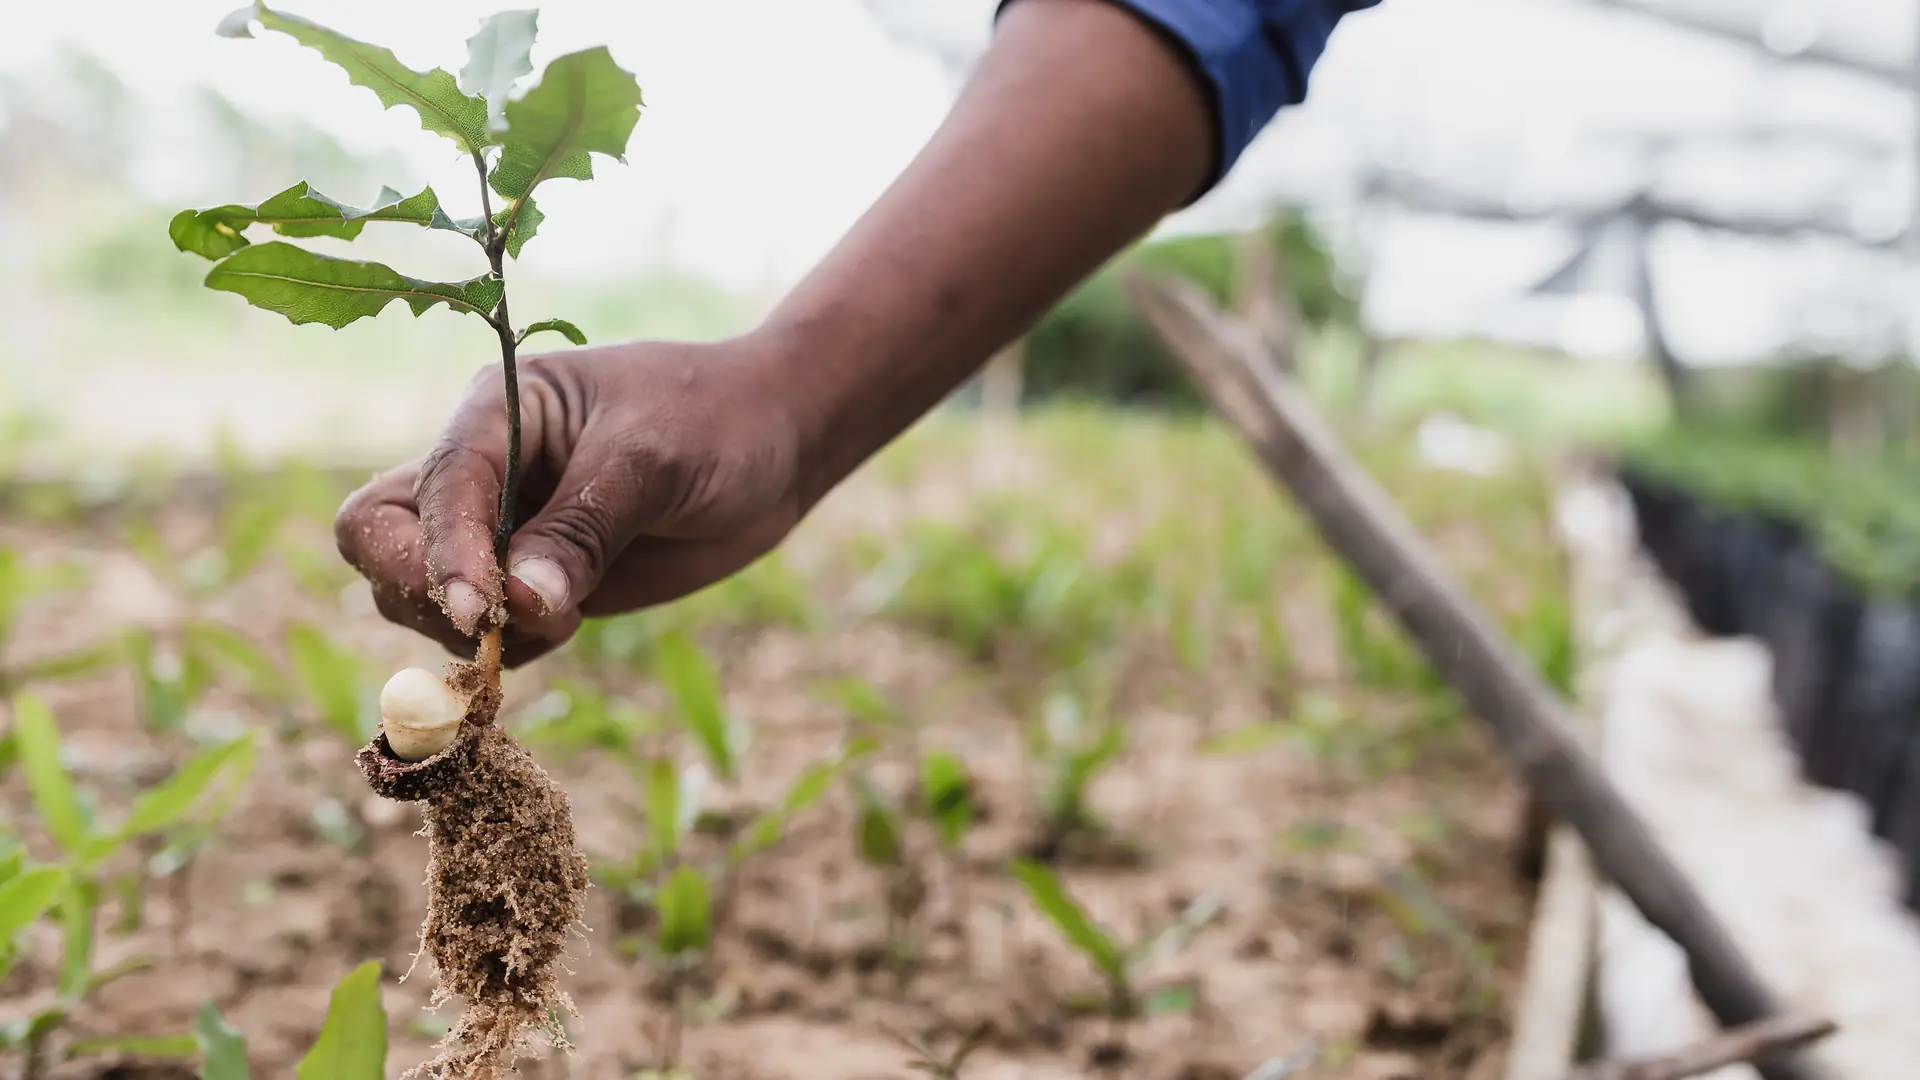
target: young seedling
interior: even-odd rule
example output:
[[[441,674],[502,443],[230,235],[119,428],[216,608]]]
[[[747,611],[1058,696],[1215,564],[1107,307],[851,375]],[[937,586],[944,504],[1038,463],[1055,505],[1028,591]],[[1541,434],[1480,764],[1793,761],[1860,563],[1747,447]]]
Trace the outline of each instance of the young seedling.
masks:
[[[380,993],[381,964],[371,960],[353,969],[331,991],[328,1009],[318,1039],[295,1068],[295,1080],[384,1080],[387,1051],[387,1019]],[[196,1015],[188,1049],[197,1051],[202,1063],[201,1080],[251,1080],[244,1036],[228,1023],[211,1000]]]
[[[64,857],[60,866],[26,868],[17,849],[0,862],[0,950],[10,955],[14,934],[46,911],[55,910],[65,938],[55,1001],[0,1028],[0,1049],[18,1051],[24,1060],[22,1080],[38,1080],[47,1073],[54,1044],[67,1021],[95,993],[117,979],[151,965],[152,959],[140,955],[101,970],[95,967],[95,943],[100,901],[109,886],[108,862],[137,841],[201,827],[224,816],[251,770],[257,742],[251,733],[198,751],[165,780],[141,793],[122,820],[112,826],[97,819],[63,760],[58,729],[51,712],[37,698],[24,694],[14,698],[12,742],[41,821]],[[119,1051],[171,1057],[181,1049],[179,1039],[161,1042],[108,1039],[73,1043],[62,1049],[63,1058]],[[0,976],[7,964],[0,957]]]
[[[984,1042],[991,1029],[991,1023],[983,1021],[972,1029],[948,1052],[943,1054],[935,1050],[924,1037],[887,1030],[887,1035],[914,1056],[907,1064],[909,1068],[925,1073],[937,1080],[959,1080],[966,1061]]]
[[[967,936],[969,906],[966,894],[966,877],[962,863],[962,847],[976,817],[972,783],[965,765],[955,754],[940,750],[929,750],[921,755],[919,763],[919,810],[934,832],[945,864],[954,906],[954,920],[963,939]]]
[[[531,72],[537,13],[519,10],[493,16],[468,40],[469,60],[457,77],[443,69],[421,72],[402,66],[394,53],[257,4],[224,19],[222,33],[250,38],[256,25],[310,47],[389,107],[409,106],[428,132],[445,138],[475,166],[481,214],[455,218],[430,187],[410,196],[386,189],[369,207],[351,207],[301,182],[259,203],[186,211],[173,218],[169,231],[178,248],[216,261],[205,282],[293,321],[342,328],[401,299],[417,316],[439,305],[484,321],[498,338],[505,400],[506,460],[492,536],[498,563],[505,565],[521,480],[520,413],[516,350],[531,334],[552,330],[581,345],[585,337],[571,323],[548,319],[517,327],[510,316],[505,270],[544,220],[533,194],[545,180],[592,178],[594,153],[621,160],[639,115],[640,89],[603,46],[560,56],[522,93],[515,89]],[[446,688],[463,706],[451,745],[417,763],[398,756],[384,733],[362,750],[358,761],[377,793],[425,805],[430,897],[421,941],[440,978],[436,1001],[462,996],[468,1008],[434,1060],[415,1071],[453,1077],[492,1076],[518,1056],[529,1028],[542,1029],[557,1046],[566,1042],[554,1010],[569,1007],[557,984],[557,967],[583,912],[587,862],[576,846],[568,799],[499,724],[502,612],[492,612],[471,664],[451,665]],[[284,237],[353,240],[370,224],[399,224],[463,235],[480,247],[487,269],[463,282],[437,282],[411,277],[382,264],[320,255],[281,241],[254,244],[244,233],[263,226]]]
[[[856,851],[861,860],[881,873],[885,885],[883,905],[887,913],[886,940],[888,957],[901,965],[911,961],[915,951],[907,931],[924,904],[926,889],[924,876],[909,856],[903,828],[903,817],[893,798],[860,770],[848,774],[856,805],[855,826]]]
[[[1191,993],[1182,986],[1168,986],[1143,997],[1139,994],[1138,977],[1148,965],[1180,951],[1202,929],[1219,915],[1222,906],[1218,898],[1207,893],[1189,904],[1174,921],[1130,945],[1099,925],[1044,865],[1028,860],[1017,860],[1011,868],[1038,910],[1059,929],[1066,941],[1085,956],[1107,985],[1102,1010],[1113,1020],[1128,1020],[1145,1013],[1182,1010],[1191,1006]]]
[[[667,972],[670,1001],[666,1031],[661,1042],[662,1069],[674,1071],[678,1060],[684,1023],[683,993],[687,976],[703,961],[711,949],[713,926],[712,888],[707,876],[696,867],[683,865],[676,869],[659,888],[656,895],[658,917],[657,945],[662,963]]]
[[[1088,801],[1091,787],[1102,771],[1112,764],[1125,747],[1126,733],[1122,726],[1107,720],[1091,732],[1082,698],[1062,691],[1047,699],[1040,721],[1030,727],[1030,743],[1043,771],[1038,794],[1044,830],[1036,850],[1050,859],[1077,844],[1084,844],[1100,838],[1106,830]]]

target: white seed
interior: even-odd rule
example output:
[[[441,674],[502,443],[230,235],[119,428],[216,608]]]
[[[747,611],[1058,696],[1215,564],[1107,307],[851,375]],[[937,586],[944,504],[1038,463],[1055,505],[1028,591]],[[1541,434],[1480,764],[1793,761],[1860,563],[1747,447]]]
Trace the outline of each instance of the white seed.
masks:
[[[380,700],[382,728],[395,755],[407,761],[421,761],[442,751],[454,741],[467,704],[446,683],[440,675],[422,668],[408,668],[394,674],[382,689]]]

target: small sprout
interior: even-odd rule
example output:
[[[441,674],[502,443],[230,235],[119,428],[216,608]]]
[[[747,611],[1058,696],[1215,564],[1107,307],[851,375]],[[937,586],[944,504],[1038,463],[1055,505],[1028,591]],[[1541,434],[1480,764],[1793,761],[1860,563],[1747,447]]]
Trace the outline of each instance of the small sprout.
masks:
[[[467,703],[448,686],[444,678],[423,668],[408,668],[393,674],[380,693],[381,726],[395,755],[409,762],[422,761],[446,749],[455,740]]]
[[[1178,987],[1162,988],[1142,997],[1138,989],[1140,975],[1149,966],[1182,951],[1200,931],[1219,917],[1223,903],[1210,892],[1189,903],[1172,922],[1129,946],[1095,920],[1049,869],[1039,863],[1022,859],[1011,866],[1038,911],[1052,922],[1069,944],[1084,955],[1106,983],[1105,1009],[1114,1019],[1130,1019],[1144,1012],[1177,1011],[1192,1007],[1192,990]]]

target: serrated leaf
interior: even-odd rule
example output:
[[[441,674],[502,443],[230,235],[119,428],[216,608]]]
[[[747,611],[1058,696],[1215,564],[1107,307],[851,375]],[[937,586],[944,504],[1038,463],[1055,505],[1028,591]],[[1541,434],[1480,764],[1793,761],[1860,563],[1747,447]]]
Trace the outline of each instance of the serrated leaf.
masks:
[[[14,737],[21,763],[42,822],[51,836],[67,852],[77,851],[86,839],[87,827],[70,775],[60,757],[59,731],[51,713],[37,697],[27,694],[16,696],[13,706]]]
[[[317,322],[338,329],[364,317],[375,316],[395,299],[404,300],[416,316],[439,304],[488,319],[502,292],[501,281],[488,275],[457,283],[436,283],[408,277],[382,264],[321,256],[285,243],[275,242],[241,249],[211,269],[205,283],[211,289],[234,292],[256,306],[282,314],[296,325]]]
[[[508,229],[506,247],[507,254],[517,260],[525,243],[537,234],[538,227],[544,220],[544,215],[530,196],[521,200],[518,205],[505,208],[495,216],[499,225]]]
[[[517,10],[497,13],[484,21],[478,31],[468,39],[468,61],[459,74],[457,85],[460,92],[485,99],[487,105],[486,118],[490,132],[497,133],[506,128],[504,112],[509,94],[517,81],[532,72],[530,53],[537,34],[537,10]]]
[[[46,912],[59,896],[68,879],[68,872],[62,867],[41,867],[21,872],[0,885],[0,953],[4,951],[15,935]]]
[[[523,342],[532,335],[539,332],[548,331],[560,333],[576,346],[583,346],[588,343],[585,335],[577,326],[565,320],[555,319],[548,319],[531,324],[521,331],[518,339]]]
[[[553,178],[589,179],[593,176],[589,152],[623,158],[643,101],[634,75],[620,68],[604,46],[559,56],[547,66],[538,84],[505,107],[507,130],[500,140],[504,152],[488,180],[496,192],[509,199],[524,199],[543,181]]]
[[[330,995],[328,1011],[316,1043],[295,1067],[298,1080],[383,1080],[387,1043],[387,1019],[381,998],[379,984],[381,962],[371,960],[354,969],[337,984]]]
[[[193,1036],[203,1056],[202,1080],[250,1080],[243,1035],[226,1021],[213,1001],[209,1000],[196,1015],[193,1027]]]
[[[286,34],[342,69],[352,83],[372,90],[385,107],[411,106],[418,115],[423,129],[451,138],[461,151],[474,151],[493,144],[487,130],[487,102],[461,92],[453,75],[440,67],[423,73],[407,67],[388,49],[353,39],[300,18],[275,12],[259,3],[255,16],[265,28]]]
[[[705,951],[710,941],[711,917],[710,891],[705,876],[692,866],[682,866],[659,889],[655,897],[659,919],[658,942],[661,952],[671,958]]]
[[[1123,985],[1128,974],[1125,957],[1113,937],[1097,926],[1083,908],[1067,892],[1052,872],[1038,862],[1022,859],[1014,862],[1011,868],[1041,913],[1054,923],[1071,944],[1085,955],[1100,973],[1114,985]]]
[[[485,223],[484,218],[479,217],[456,219],[447,214],[443,208],[437,208],[431,217],[427,227],[434,229],[458,232],[477,240],[481,239]]]
[[[255,6],[249,5],[225,15],[215,27],[216,36],[235,39],[251,39],[253,36],[251,27],[257,13]]]
[[[353,241],[370,221],[390,221],[429,226],[444,215],[435,192],[430,187],[409,198],[384,186],[372,207],[356,207],[328,197],[303,181],[255,205],[234,204],[179,212],[169,224],[169,235],[179,250],[217,261],[249,245],[243,230],[254,224],[268,225],[278,234],[293,237],[330,237]]]
[[[119,833],[123,839],[164,830],[182,821],[224,771],[228,784],[239,783],[251,769],[256,744],[255,733],[249,732],[225,744],[202,751],[186,762],[164,782],[144,793],[135,803]]]
[[[676,630],[663,634],[656,644],[656,675],[666,685],[681,720],[706,752],[714,767],[724,779],[734,778],[735,762],[733,735],[728,723],[718,677],[707,657],[686,633]]]

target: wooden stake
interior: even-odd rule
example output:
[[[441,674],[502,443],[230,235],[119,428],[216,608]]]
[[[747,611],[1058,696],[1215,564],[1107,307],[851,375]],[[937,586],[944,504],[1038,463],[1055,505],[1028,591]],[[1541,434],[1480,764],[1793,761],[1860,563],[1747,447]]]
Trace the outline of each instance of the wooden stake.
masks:
[[[1837,1028],[1831,1021],[1789,1016],[1770,1019],[1725,1032],[1675,1053],[1634,1061],[1597,1063],[1576,1071],[1567,1080],[1684,1080],[1736,1063],[1751,1062],[1808,1045],[1833,1033]]]
[[[1251,336],[1225,319],[1199,290],[1182,282],[1155,282],[1136,276],[1126,284],[1133,302],[1218,411],[1240,432],[1272,474],[1291,492],[1329,544],[1362,577],[1478,717],[1490,727],[1527,785],[1555,816],[1579,832],[1600,871],[1686,953],[1692,982],[1707,1006],[1725,1027],[1746,1024],[1780,1014],[1780,1006],[1737,946],[1641,820],[1577,741],[1563,704],[1533,667],[1467,597],[1383,490],[1349,457],[1307,401],[1277,371]],[[1819,1075],[1810,1062],[1774,1060],[1759,1066],[1766,1080],[1811,1080]]]

